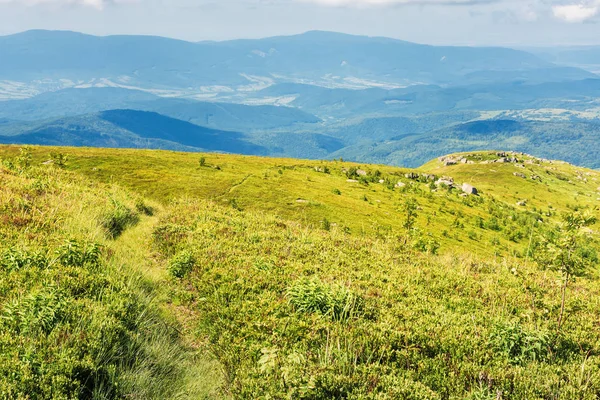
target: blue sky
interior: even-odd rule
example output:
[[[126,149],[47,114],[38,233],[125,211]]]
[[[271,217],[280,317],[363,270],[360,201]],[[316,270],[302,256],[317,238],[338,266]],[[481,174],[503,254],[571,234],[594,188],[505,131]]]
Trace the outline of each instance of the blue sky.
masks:
[[[317,29],[359,34],[385,36],[424,43],[439,44],[526,46],[533,45],[547,45],[600,44],[600,0],[219,0],[0,0],[0,35],[32,29],[63,29],[103,35],[110,34],[151,34],[191,40],[218,40],[238,38],[252,38],[297,33]]]

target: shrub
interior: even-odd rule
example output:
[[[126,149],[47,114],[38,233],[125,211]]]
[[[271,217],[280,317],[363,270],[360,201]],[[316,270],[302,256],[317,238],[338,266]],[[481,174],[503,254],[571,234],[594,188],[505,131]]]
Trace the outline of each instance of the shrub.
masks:
[[[48,264],[48,259],[42,252],[29,252],[13,248],[9,248],[4,250],[0,256],[0,265],[1,269],[10,271],[19,270],[25,268],[46,268]]]
[[[326,218],[324,218],[321,222],[321,228],[326,231],[330,231],[331,227],[331,222]]]
[[[340,195],[342,194],[340,190],[336,188],[331,191],[336,195]]]
[[[206,161],[205,157],[201,157],[199,160],[199,164],[201,168],[202,167],[206,166]]]
[[[130,209],[118,201],[113,199],[112,202],[112,209],[108,211],[101,217],[100,224],[103,227],[108,238],[114,239],[121,235],[125,229],[136,224],[139,220],[139,216]]]
[[[19,154],[16,158],[16,163],[19,168],[24,169],[28,168],[31,165],[33,157],[32,156],[32,152],[31,147],[27,146],[20,148]]]
[[[136,199],[135,207],[137,211],[138,212],[147,216],[150,216],[154,215],[154,210],[152,207],[147,205],[142,199],[138,199],[137,201]]]
[[[169,262],[168,267],[168,271],[171,276],[181,279],[188,275],[192,270],[195,265],[196,261],[192,254],[188,251],[182,251],[173,257]]]
[[[53,164],[57,166],[62,168],[66,166],[66,162],[68,161],[68,156],[62,153],[56,153],[52,152],[51,154],[50,152],[50,157],[53,162]]]
[[[362,308],[362,299],[358,296],[352,293],[348,288],[338,285],[331,285],[324,283],[318,279],[309,279],[305,278],[297,281],[287,290],[287,297],[289,302],[297,312],[304,313],[319,313],[337,320],[346,320],[357,314]]]
[[[74,240],[69,240],[55,251],[61,265],[73,267],[84,267],[95,268],[100,265],[101,247],[98,243],[81,244]]]
[[[46,334],[50,333],[55,326],[63,317],[64,311],[66,308],[66,302],[54,288],[45,288],[40,291],[32,293],[19,300],[15,300],[11,303],[5,306],[2,313],[2,319],[7,327],[17,333],[25,334],[42,332]]]
[[[511,323],[507,324],[497,324],[491,334],[489,342],[494,351],[505,354],[510,363],[517,364],[522,364],[528,361],[542,361],[547,358],[549,350],[550,339],[547,333],[540,331],[526,331],[519,323]]]

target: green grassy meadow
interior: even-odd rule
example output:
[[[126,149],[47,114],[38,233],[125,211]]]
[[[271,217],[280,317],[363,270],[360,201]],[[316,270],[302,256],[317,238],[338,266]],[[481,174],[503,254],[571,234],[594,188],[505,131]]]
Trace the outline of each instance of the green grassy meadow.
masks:
[[[600,397],[600,303],[598,222],[582,231],[581,253],[588,262],[586,270],[572,279],[566,292],[564,321],[560,327],[562,275],[536,262],[547,237],[560,234],[555,228],[567,211],[600,217],[600,172],[517,154],[518,163],[481,163],[498,158],[495,152],[476,152],[453,156],[474,162],[447,166],[436,159],[416,170],[336,161],[314,161],[161,151],[1,146],[0,160],[0,397],[10,399],[218,398],[309,399],[594,399]],[[478,188],[479,196],[466,195],[420,174],[452,177],[457,184],[468,183]]]

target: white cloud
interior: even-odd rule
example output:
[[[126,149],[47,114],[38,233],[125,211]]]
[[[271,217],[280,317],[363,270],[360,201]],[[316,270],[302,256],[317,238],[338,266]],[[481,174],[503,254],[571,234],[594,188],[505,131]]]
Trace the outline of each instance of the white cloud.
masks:
[[[112,4],[129,3],[137,2],[140,0],[0,0],[0,4],[19,4],[29,6],[33,6],[43,4],[68,5],[80,5],[94,8],[98,10],[104,9],[106,5]]]
[[[502,0],[296,0],[303,2],[314,3],[327,6],[354,6],[358,7],[373,6],[407,5],[474,5],[479,3],[486,4]]]
[[[552,7],[553,12],[554,16],[567,22],[572,23],[578,23],[586,21],[598,15],[600,8],[597,3],[595,4],[581,4],[560,5],[556,5]]]

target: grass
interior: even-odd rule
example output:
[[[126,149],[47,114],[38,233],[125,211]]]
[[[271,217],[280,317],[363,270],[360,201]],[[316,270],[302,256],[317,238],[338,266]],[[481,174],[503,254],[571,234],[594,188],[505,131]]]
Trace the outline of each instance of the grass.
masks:
[[[151,255],[143,242],[151,239],[143,233],[156,222],[150,217],[135,215],[138,226],[126,225],[119,238],[105,235],[104,218],[116,204],[133,209],[134,196],[118,187],[92,183],[72,173],[53,167],[13,169],[0,166],[0,269],[2,276],[0,285],[0,397],[21,399],[34,398],[111,398],[130,397],[150,399],[173,398],[209,398],[220,386],[219,366],[205,352],[179,333],[181,323],[168,311],[168,303],[161,289],[162,281],[146,271]],[[207,377],[201,386],[193,382],[189,375],[200,371]]]
[[[408,198],[418,203],[416,228],[441,244],[439,252],[461,251],[468,246],[470,252],[484,256],[526,255],[528,239],[537,228],[536,220],[557,221],[559,214],[575,207],[591,209],[598,214],[600,173],[560,163],[548,164],[526,164],[524,170],[512,164],[468,164],[444,167],[436,160],[415,171],[452,176],[458,182],[471,183],[479,189],[481,196],[464,198],[456,190],[450,193],[443,190],[432,192],[430,184],[404,178],[412,170],[383,166],[367,166],[335,161],[311,161],[216,154],[194,154],[163,151],[33,147],[34,163],[46,161],[49,152],[63,152],[68,158],[67,169],[99,182],[119,185],[163,204],[182,197],[213,200],[220,204],[231,204],[241,209],[260,210],[316,227],[326,220],[331,224],[343,227],[354,235],[385,234],[403,229],[405,218],[402,211]],[[358,166],[374,175],[378,170],[382,177],[359,183],[348,182],[347,171]],[[19,150],[17,146],[2,146],[0,156],[16,156]],[[501,230],[487,229],[479,221],[489,222],[493,217],[498,221]],[[541,177],[541,182],[513,176],[516,171]],[[481,151],[480,159],[497,158]],[[407,185],[402,188],[392,188],[399,181]],[[527,207],[516,206],[521,200],[527,200]],[[199,158],[204,158],[206,166],[200,167]],[[380,178],[387,181],[379,185]]]
[[[533,260],[543,234],[551,231],[563,212],[577,210],[599,215],[600,173],[557,162],[524,164],[479,164],[495,157],[491,152],[464,155],[478,163],[443,166],[437,159],[416,170],[329,161],[310,161],[213,154],[202,155],[157,151],[33,147],[30,152],[2,145],[0,155],[0,303],[0,398],[143,398],[478,399],[592,399],[600,397],[599,272],[596,267],[570,284],[562,330],[556,329],[561,309],[561,273],[542,269]],[[479,188],[480,196],[463,197],[459,191],[433,185],[421,173],[449,176]],[[598,253],[598,224],[589,228],[589,254]],[[53,153],[65,154],[68,160],[63,166],[41,165]],[[28,162],[16,165],[16,156]]]

